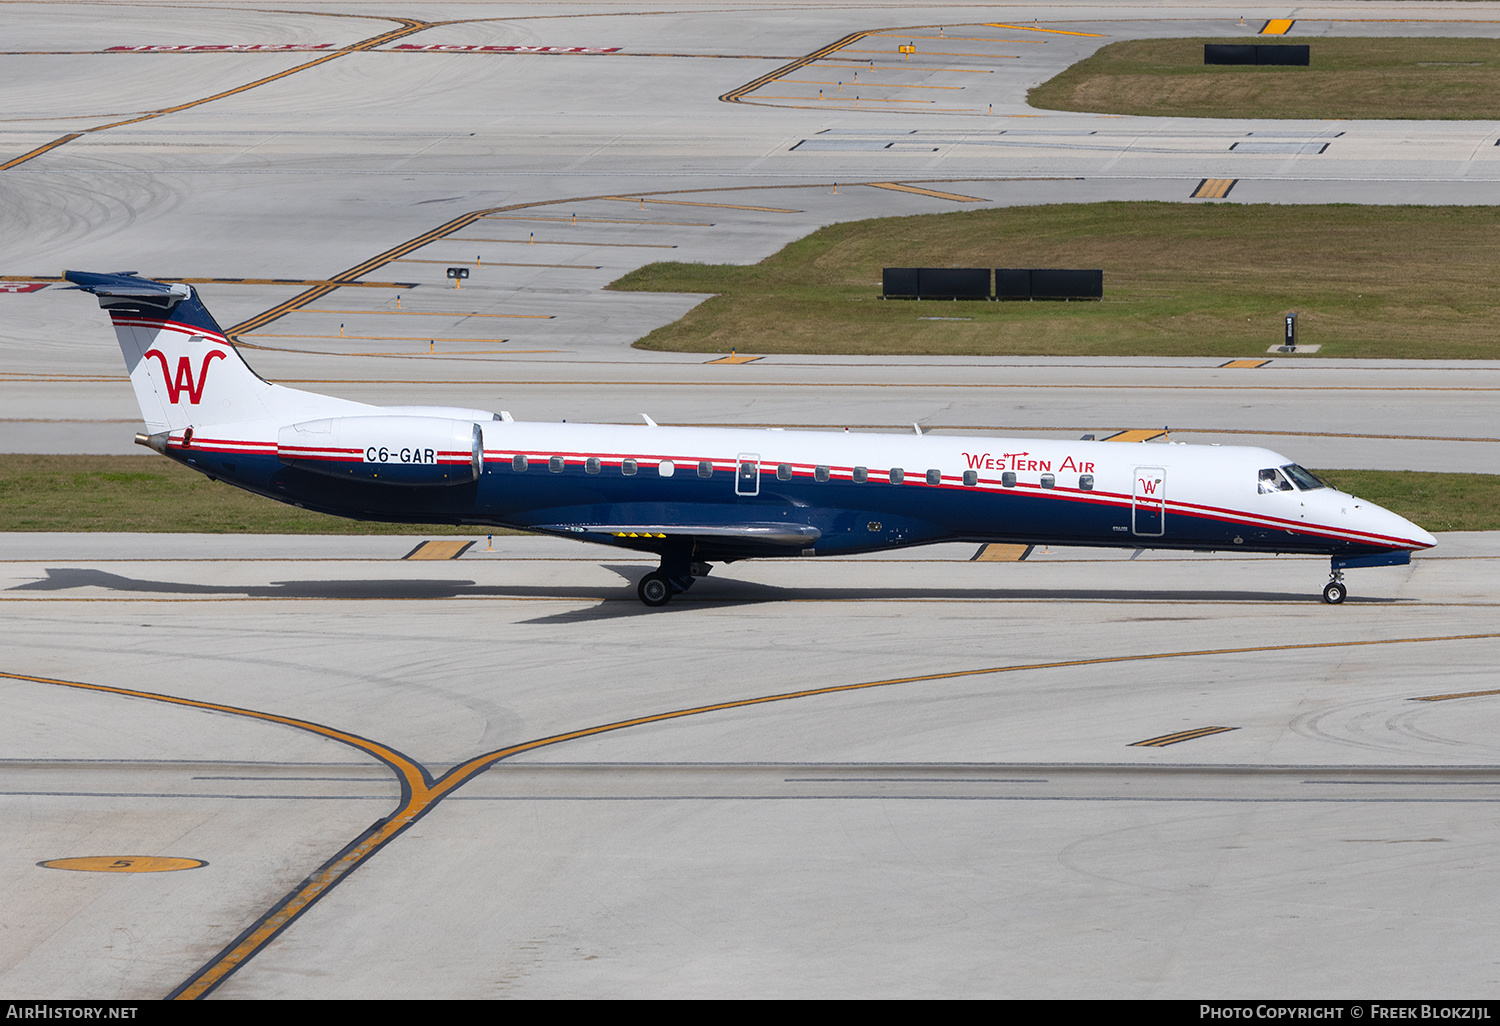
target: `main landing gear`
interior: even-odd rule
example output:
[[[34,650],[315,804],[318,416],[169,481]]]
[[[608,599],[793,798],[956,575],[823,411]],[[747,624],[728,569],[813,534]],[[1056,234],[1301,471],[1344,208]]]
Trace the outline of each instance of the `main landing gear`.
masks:
[[[1343,570],[1331,570],[1330,580],[1323,590],[1323,600],[1329,604],[1341,604],[1347,596],[1347,588],[1343,581]]]
[[[663,552],[659,569],[643,577],[638,584],[638,597],[647,607],[658,608],[666,605],[675,594],[687,591],[698,577],[707,576],[711,569],[709,563],[690,560],[690,551]]]

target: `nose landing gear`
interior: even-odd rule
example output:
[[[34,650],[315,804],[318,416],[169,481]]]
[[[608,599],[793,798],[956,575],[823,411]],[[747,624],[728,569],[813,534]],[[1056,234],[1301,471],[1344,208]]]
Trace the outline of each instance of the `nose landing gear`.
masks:
[[[1323,590],[1323,600],[1329,604],[1341,604],[1347,595],[1347,588],[1343,581],[1343,571],[1336,569],[1331,571],[1330,580]]]

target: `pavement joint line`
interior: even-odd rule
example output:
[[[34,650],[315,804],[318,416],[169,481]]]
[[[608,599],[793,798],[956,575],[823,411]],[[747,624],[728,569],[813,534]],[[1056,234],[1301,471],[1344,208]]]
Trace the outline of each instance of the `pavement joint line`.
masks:
[[[655,244],[583,241],[578,242],[555,240],[486,239],[466,237],[450,236],[447,241],[454,242],[470,242],[504,244],[545,245],[564,245],[585,248],[595,247],[679,249],[675,244]]]
[[[963,53],[927,50],[912,55],[919,59],[920,66],[931,67],[931,65],[920,63],[920,58],[940,58],[953,57],[998,59],[996,58],[1020,59],[1020,55],[997,54]],[[850,49],[843,51],[849,53],[868,53],[890,55],[894,51]]]
[[[0,602],[128,603],[133,602],[184,604],[192,603],[355,602],[430,602],[445,601],[526,603],[531,602],[570,603],[590,602],[619,603],[638,609],[638,599],[579,593],[574,595],[459,595],[441,597],[383,596],[358,597],[239,596],[179,598],[159,596],[50,596],[44,597],[0,596]],[[1058,598],[1035,597],[959,597],[955,596],[849,597],[834,598],[818,597],[778,596],[776,601],[784,603],[825,604],[832,602],[873,604],[887,603],[958,604],[969,605],[1079,603],[1118,607],[1122,600],[1117,596],[1090,598],[1069,594]],[[1407,610],[1433,608],[1500,608],[1500,602],[1472,601],[1431,601],[1396,599],[1366,604],[1369,609]],[[1271,607],[1308,608],[1309,599],[1270,599],[1214,599],[1215,606],[1261,609]],[[1203,599],[1145,599],[1132,597],[1128,600],[1138,605],[1169,607],[1202,607]],[[709,600],[690,598],[683,601],[705,608],[736,608],[744,605],[744,601],[733,599]]]
[[[601,269],[601,265],[570,265],[546,263],[521,263],[494,261],[473,261],[403,258],[399,258],[392,261],[394,263],[412,263],[457,266],[475,266],[481,269],[485,266],[557,268],[561,269],[587,269],[596,270]]]
[[[969,669],[825,686],[719,702],[623,719],[534,739],[474,756],[435,779],[426,767],[393,747],[331,726],[269,712],[146,691],[0,671],[0,678],[138,699],[249,718],[301,730],[354,748],[383,762],[396,775],[401,787],[400,804],[391,814],[376,821],[243,931],[233,942],[170,993],[168,999],[193,1000],[204,997],[267,946],[336,885],[468,781],[500,761],[519,754],[634,727],[724,711],[893,686],[1014,673],[1187,658],[1408,644],[1500,639],[1500,632],[1470,634],[1302,643],[1132,654]]]
[[[436,337],[428,335],[420,336],[371,336],[349,335],[276,334],[255,332],[257,333],[246,333],[245,337],[264,338],[295,338],[329,340],[345,339],[356,340],[436,341]],[[508,343],[508,339],[485,338],[445,338],[445,344],[464,343]]]
[[[885,37],[912,40],[916,39],[937,40],[968,41],[977,41],[991,43],[1021,43],[1037,45],[1045,45],[1048,40],[1008,39],[1001,39],[990,37],[948,37],[944,35],[935,36],[910,34],[873,32],[870,37]]]
[[[488,318],[536,319],[555,319],[556,315],[546,315],[502,313],[482,313],[475,311],[428,311],[406,310],[346,310],[318,308],[302,311],[309,313],[351,315],[370,315],[441,316],[461,318],[483,317]]]
[[[797,209],[759,206],[660,199],[649,199],[643,194],[635,197],[625,196],[606,196],[601,198],[607,200],[634,203],[642,203],[649,202],[658,204],[721,208],[756,211],[794,214],[805,212]]]
[[[715,222],[692,222],[654,221],[635,219],[575,218],[564,216],[512,216],[488,215],[486,220],[539,221],[553,223],[593,223],[668,226],[715,227]],[[554,205],[563,201],[545,201],[531,206]],[[590,197],[590,199],[603,199],[608,197]]]
[[[855,87],[868,84],[887,89],[923,89],[946,90],[962,90],[967,87],[959,86],[905,85],[894,83],[872,83],[867,81],[863,83],[856,81],[850,83],[851,87]],[[839,84],[834,81],[786,79],[782,81],[800,84],[809,84],[828,85]]]
[[[438,22],[423,22],[399,16],[389,16],[382,19],[401,23],[399,27],[320,56],[314,60],[260,79],[205,97],[84,130],[63,136],[31,151],[0,164],[0,171],[5,171],[34,159],[83,136],[154,119],[200,106],[271,83],[354,52],[361,52],[444,23]]]
[[[239,334],[253,331],[289,313],[302,308],[345,285],[361,285],[356,279],[387,265],[432,242],[446,239],[454,233],[481,220],[535,220],[556,223],[578,223],[577,217],[535,215],[507,216],[513,211],[578,204],[608,198],[608,194],[534,201],[470,211],[389,249],[329,279],[320,281],[310,289],[228,329],[225,334],[233,342]],[[732,186],[663,190],[640,194],[645,197],[793,188],[817,188],[821,183]],[[638,220],[583,218],[584,222],[653,225],[713,227],[715,223],[642,221]],[[992,181],[1033,180],[1029,178],[980,179],[960,179],[960,181]],[[1035,180],[1055,180],[1049,177]]]

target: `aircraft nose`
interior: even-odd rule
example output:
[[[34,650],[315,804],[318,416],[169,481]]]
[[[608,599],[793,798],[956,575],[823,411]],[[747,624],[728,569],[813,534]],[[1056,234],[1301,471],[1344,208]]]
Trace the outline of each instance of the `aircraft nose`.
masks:
[[[1375,507],[1387,523],[1380,532],[1399,539],[1414,549],[1424,549],[1436,546],[1436,539],[1431,533],[1407,519],[1382,507]]]
[[[1409,521],[1401,518],[1404,525],[1410,532],[1409,536],[1412,541],[1419,543],[1419,548],[1429,548],[1435,546],[1437,540],[1431,533]]]

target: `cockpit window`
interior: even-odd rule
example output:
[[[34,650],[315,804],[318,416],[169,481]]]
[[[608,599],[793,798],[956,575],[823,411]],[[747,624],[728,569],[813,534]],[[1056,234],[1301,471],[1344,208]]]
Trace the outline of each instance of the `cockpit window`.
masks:
[[[1283,491],[1292,491],[1292,485],[1274,468],[1266,468],[1260,470],[1258,474],[1258,490],[1260,494],[1268,494]]]
[[[1296,464],[1282,466],[1281,470],[1302,490],[1311,490],[1328,487],[1327,483],[1318,478],[1310,472]]]

